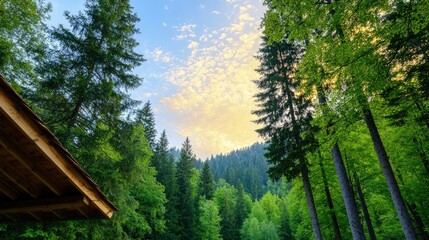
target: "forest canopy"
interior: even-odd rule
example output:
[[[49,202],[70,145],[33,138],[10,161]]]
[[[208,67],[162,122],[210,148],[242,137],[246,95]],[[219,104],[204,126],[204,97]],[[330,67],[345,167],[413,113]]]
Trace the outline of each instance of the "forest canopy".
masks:
[[[265,11],[261,25],[261,44],[255,58],[259,63],[259,79],[245,79],[249,86],[256,87],[254,114],[258,134],[266,141],[202,160],[195,154],[190,137],[185,139],[180,149],[170,147],[166,131],[157,131],[154,107],[149,100],[139,101],[132,98],[130,92],[145,84],[136,69],[146,62],[135,36],[141,31],[136,27],[140,20],[129,0],[86,0],[84,11],[74,14],[66,12],[67,25],[47,26],[51,5],[43,0],[0,0],[0,73],[25,100],[119,210],[110,220],[65,221],[0,224],[0,239],[304,239],[429,239],[429,140],[429,2],[420,0],[342,1],[326,0],[320,1],[264,0]]]

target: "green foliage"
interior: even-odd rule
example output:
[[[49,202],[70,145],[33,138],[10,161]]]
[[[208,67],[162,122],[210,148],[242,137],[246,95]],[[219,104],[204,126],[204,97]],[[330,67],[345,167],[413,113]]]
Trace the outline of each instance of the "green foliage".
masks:
[[[182,146],[180,153],[180,158],[177,164],[177,168],[176,179],[178,188],[177,193],[177,203],[176,208],[178,215],[179,229],[178,233],[180,239],[195,239],[195,226],[197,221],[196,214],[196,195],[197,187],[196,185],[198,177],[195,179],[194,175],[193,161],[195,161],[195,156],[192,150],[189,138],[186,138]]]
[[[149,102],[137,110],[138,102],[129,98],[128,91],[140,86],[141,78],[132,73],[145,59],[135,51],[137,43],[133,37],[138,31],[135,26],[138,20],[128,1],[110,0],[87,0],[85,11],[75,15],[65,13],[71,27],[60,26],[47,30],[43,25],[50,7],[41,0],[2,0],[0,4],[0,72],[19,91],[24,95],[51,129],[119,209],[111,220],[98,220],[0,225],[0,239],[256,239],[312,239],[311,222],[302,183],[296,180],[308,172],[324,239],[333,238],[331,213],[336,214],[344,238],[351,236],[336,174],[330,159],[330,149],[333,143],[340,142],[347,170],[358,175],[378,239],[403,239],[401,226],[370,139],[362,117],[369,110],[376,123],[405,201],[420,239],[426,239],[429,231],[429,204],[427,197],[429,182],[429,103],[429,54],[429,1],[390,1],[318,1],[266,0],[267,11],[263,19],[264,42],[257,56],[262,65],[257,69],[262,78],[255,81],[260,91],[256,94],[258,123],[264,125],[257,132],[269,142],[214,157],[204,163],[196,161],[188,138],[180,152],[170,151],[165,131],[157,143],[154,116]],[[322,158],[335,209],[328,208],[319,163]],[[272,177],[281,178],[281,182],[268,181],[267,173],[268,165]],[[317,103],[322,94],[327,99],[326,105]],[[311,152],[316,146],[320,152],[320,157]],[[200,174],[194,167],[202,168]],[[316,131],[317,127],[328,131]],[[269,162],[262,156],[266,153]]]
[[[46,37],[44,29],[43,22],[47,17],[50,8],[50,4],[46,4],[44,0],[2,0],[0,3],[0,74],[4,76],[18,91],[22,86],[26,85],[36,78],[34,69],[41,57],[43,57]]]
[[[252,211],[249,216],[244,222],[241,231],[241,239],[271,239],[275,240],[280,238],[277,232],[278,227],[268,218],[273,217],[278,218],[280,215],[273,216],[275,215],[268,216],[264,208],[260,202],[255,202],[253,206]],[[266,198],[265,202],[267,203],[272,196],[272,194]]]
[[[237,202],[235,218],[236,218],[236,223],[239,228],[241,228],[244,221],[247,217],[251,210],[252,205],[252,201],[250,196],[249,195],[245,193],[244,188],[242,184],[240,184],[238,188],[237,198]]]
[[[166,213],[165,217],[166,221],[166,228],[165,232],[160,234],[156,234],[151,237],[161,239],[176,239],[177,235],[178,218],[177,213],[176,207],[177,197],[177,186],[175,174],[175,167],[173,158],[170,153],[168,146],[168,140],[165,131],[163,131],[158,142],[156,144],[154,154],[151,160],[157,171],[156,177],[159,182],[164,186],[165,190],[165,194],[167,202],[165,204]]]
[[[150,148],[155,151],[155,140],[157,132],[156,133],[155,124],[155,120],[153,112],[151,107],[151,103],[149,101],[144,104],[143,108],[137,111],[137,121],[141,123],[143,126],[145,130],[145,135],[147,140],[148,140]]]
[[[277,229],[280,229],[281,220],[280,217],[280,206],[281,200],[279,197],[268,192],[268,193],[264,195],[260,201],[260,204],[267,216],[267,219],[275,225]]]
[[[222,219],[221,222],[221,235],[224,240],[231,239],[238,239],[239,235],[239,229],[236,223],[236,217],[237,191],[234,187],[223,181],[220,181],[220,186],[216,190],[214,196],[214,200],[219,208],[219,212]]]
[[[1,233],[3,239],[104,239],[108,237],[114,239],[127,239],[146,238],[151,233],[165,231],[164,217],[166,200],[163,186],[155,179],[156,171],[150,164],[152,153],[147,141],[143,127],[138,123],[122,117],[129,112],[133,112],[135,104],[126,93],[126,89],[131,89],[140,85],[140,78],[131,73],[134,68],[143,62],[142,56],[134,51],[137,43],[132,36],[138,32],[134,24],[139,20],[132,11],[128,1],[100,0],[89,0],[86,4],[86,11],[73,16],[67,13],[66,16],[70,23],[71,29],[60,26],[48,31],[51,41],[46,58],[39,59],[37,72],[39,77],[28,90],[27,95],[32,101],[36,110],[50,128],[90,175],[119,210],[111,220],[76,221],[52,223],[8,225],[6,232]],[[23,20],[22,24],[17,22],[12,23],[10,34],[23,33],[23,42],[29,41],[31,31],[42,31],[40,24],[45,4],[37,5],[32,1],[3,1],[0,10],[15,13],[14,20]],[[8,16],[1,14],[1,21]]]
[[[379,175],[383,169],[391,195],[397,195],[393,199],[405,232],[408,233],[413,231],[413,226],[407,219],[408,214],[405,204],[414,217],[414,227],[418,229],[421,239],[427,238],[424,228],[429,223],[419,215],[426,215],[426,211],[419,207],[418,201],[414,196],[421,195],[421,189],[415,185],[414,179],[426,180],[429,167],[423,142],[428,138],[419,134],[427,135],[428,122],[427,102],[428,25],[427,15],[428,1],[331,1],[317,2],[304,0],[300,1],[271,0],[266,2],[267,12],[264,18],[265,34],[268,43],[274,46],[286,37],[305,43],[302,59],[296,63],[297,77],[303,79],[295,91],[315,101],[323,95],[328,103],[316,106],[313,125],[328,130],[324,133],[320,132],[316,136],[325,157],[333,143],[340,142],[346,156],[347,171],[357,171],[363,181],[363,192],[371,210],[374,203],[370,191],[390,198],[383,177]],[[398,223],[388,222],[394,219],[388,217],[386,222],[391,228],[376,224],[377,235],[383,233],[383,238],[395,238],[400,235]],[[298,222],[296,237],[309,237],[299,228],[305,222],[292,216],[299,210],[295,208],[291,217],[292,225]],[[280,152],[281,148],[272,148],[277,157],[286,156],[289,152]],[[270,140],[281,145],[286,138],[274,136]],[[326,221],[329,216],[323,208],[319,211],[322,221]],[[385,216],[394,216],[394,207],[386,202],[389,213]],[[316,202],[322,202],[320,191],[315,188]],[[328,176],[329,185],[337,188],[334,178]],[[374,162],[376,156],[384,167],[380,169]],[[373,146],[372,141],[377,150],[377,155],[370,151]],[[378,214],[370,216],[380,222]],[[273,113],[282,108],[273,106]],[[343,214],[338,214],[341,222],[343,222]],[[401,191],[397,190],[395,181],[397,181]],[[372,138],[366,134],[369,128]],[[410,233],[407,238],[416,238]],[[293,188],[289,195],[295,195]],[[389,172],[391,164],[394,172]],[[312,166],[313,176],[317,176]]]
[[[213,198],[214,190],[214,186],[213,177],[211,173],[210,168],[208,161],[205,161],[200,176],[198,188],[198,195],[208,200],[209,200]]]
[[[280,221],[279,236],[281,239],[288,240],[292,240],[294,239],[292,230],[290,225],[289,214],[286,206],[286,202],[287,201],[283,200],[280,208]]]
[[[220,226],[221,218],[219,215],[219,211],[217,206],[214,201],[202,199],[200,202],[200,209],[199,224],[200,228],[199,237],[204,240],[218,240],[222,239],[220,233]]]
[[[65,15],[70,24],[71,30],[61,25],[49,31],[52,41],[50,49],[37,70],[40,75],[39,81],[35,83],[36,92],[30,96],[38,108],[41,116],[63,144],[70,148],[79,140],[72,137],[92,131],[99,121],[110,127],[115,127],[116,121],[124,111],[135,106],[136,102],[130,99],[126,90],[133,89],[140,85],[141,78],[133,74],[132,70],[144,61],[143,57],[134,51],[138,44],[133,37],[138,31],[135,27],[138,18],[132,11],[128,1],[106,0],[87,0],[85,12],[74,15],[67,13]]]
[[[209,164],[215,180],[223,179],[230,184],[234,185],[234,187],[239,188],[239,185],[242,184],[246,192],[250,193],[253,199],[259,199],[266,192],[268,179],[267,170],[268,169],[267,162],[264,156],[266,144],[256,143],[251,146],[243,149],[235,150],[230,153],[226,154],[217,155],[209,160]]]

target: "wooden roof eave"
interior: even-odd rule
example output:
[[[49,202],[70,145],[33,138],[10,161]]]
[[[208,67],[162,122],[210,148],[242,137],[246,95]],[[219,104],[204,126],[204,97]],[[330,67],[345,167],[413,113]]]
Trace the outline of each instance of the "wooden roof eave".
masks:
[[[83,170],[69,152],[63,147],[59,141],[42,122],[40,118],[33,112],[27,104],[0,75],[0,111],[10,119],[14,124],[27,138],[31,139],[44,156],[54,163],[55,165],[83,195],[83,199],[87,199],[89,203],[94,205],[105,217],[110,218],[117,209],[107,198],[90,178],[88,174]],[[60,187],[50,180],[48,174],[39,167],[32,164],[31,160],[26,156],[24,151],[18,145],[12,141],[5,139],[0,136],[0,144],[7,147],[15,158],[19,160],[23,165],[32,170],[34,174],[52,190],[56,195],[61,196],[62,192]]]

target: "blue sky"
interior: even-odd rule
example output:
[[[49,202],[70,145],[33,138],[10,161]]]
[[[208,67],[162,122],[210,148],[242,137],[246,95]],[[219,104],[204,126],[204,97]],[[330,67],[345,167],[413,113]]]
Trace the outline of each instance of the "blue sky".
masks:
[[[188,136],[198,157],[202,158],[244,147],[260,140],[254,130],[258,127],[251,121],[255,119],[250,112],[256,108],[252,98],[257,89],[251,81],[260,78],[255,71],[259,64],[254,57],[259,47],[261,34],[260,21],[264,11],[262,0],[144,0],[132,0],[131,4],[140,19],[137,25],[141,32],[136,37],[140,45],[136,50],[148,60],[134,72],[145,79],[142,86],[130,93],[133,98],[145,102],[149,100],[154,110],[158,132],[166,130],[171,146],[180,147],[184,139]],[[84,0],[51,0],[52,8],[50,24],[55,25],[61,23],[66,24],[63,14],[65,10],[75,13],[84,9]]]

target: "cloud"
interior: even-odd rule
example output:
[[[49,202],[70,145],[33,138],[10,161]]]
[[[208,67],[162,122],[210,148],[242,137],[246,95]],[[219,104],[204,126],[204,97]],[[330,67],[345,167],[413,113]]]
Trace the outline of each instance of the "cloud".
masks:
[[[214,10],[210,13],[217,15],[221,14],[220,13],[219,11],[215,10]]]
[[[168,52],[166,52],[162,49],[161,48],[157,48],[148,54],[153,58],[153,61],[157,62],[161,61],[160,62],[168,63],[172,61],[173,59],[172,54]]]
[[[177,92],[170,96],[162,98],[161,102],[170,113],[170,120],[177,128],[177,134],[184,138],[189,135],[197,156],[205,158],[212,154],[229,151],[249,145],[260,140],[254,130],[258,127],[252,121],[251,111],[255,109],[253,97],[257,90],[252,80],[259,79],[258,73],[254,70],[259,66],[259,62],[254,57],[260,45],[261,30],[258,29],[260,16],[263,13],[252,5],[242,3],[233,19],[232,24],[219,29],[210,30],[189,42],[188,47],[191,51],[190,55],[183,65],[173,68],[168,74],[168,80],[178,88]],[[194,26],[183,25],[177,28],[186,32],[193,31]],[[237,4],[237,1],[228,0]]]
[[[193,29],[198,25],[194,24],[183,24],[180,26],[175,26],[174,28],[178,29],[178,31],[183,32],[192,32],[193,34]]]
[[[192,41],[188,44],[188,48],[190,49],[197,48],[198,47],[198,43],[194,41]]]
[[[196,36],[195,31],[194,33],[194,28],[198,27],[197,26],[196,24],[183,24],[179,26],[172,26],[180,33],[173,38],[173,39],[178,40],[182,40],[188,38],[195,38]]]

